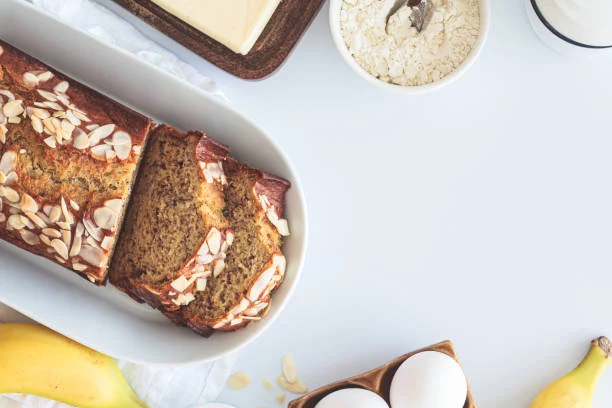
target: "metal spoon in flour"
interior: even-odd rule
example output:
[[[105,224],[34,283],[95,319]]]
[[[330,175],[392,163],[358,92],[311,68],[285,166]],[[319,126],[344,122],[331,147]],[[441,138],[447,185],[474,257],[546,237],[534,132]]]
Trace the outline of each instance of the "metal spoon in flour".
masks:
[[[406,6],[411,8],[411,13],[410,17],[411,25],[416,28],[419,33],[423,30],[431,5],[430,0],[402,0],[400,1],[396,1],[386,18],[386,30],[388,33],[388,26],[390,18],[398,12],[402,7]]]

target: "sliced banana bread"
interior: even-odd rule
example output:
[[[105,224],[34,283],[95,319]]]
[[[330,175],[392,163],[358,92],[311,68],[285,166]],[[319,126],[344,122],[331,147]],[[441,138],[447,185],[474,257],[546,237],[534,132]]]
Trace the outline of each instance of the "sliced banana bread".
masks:
[[[90,89],[0,40],[0,238],[60,264],[97,284],[105,283],[108,265],[115,246],[116,238],[151,123],[149,119]]]
[[[234,238],[223,213],[225,205],[223,190],[227,184],[223,168],[229,152],[228,148],[197,131],[184,134],[169,126],[161,125],[154,130],[144,158],[134,193],[111,267],[110,277],[113,284],[138,299],[145,301],[153,307],[169,312],[175,311],[194,300],[196,293],[205,289],[208,277],[223,270],[226,251]]]
[[[282,236],[289,234],[287,221],[283,219],[285,194],[290,184],[282,179],[242,165],[228,156],[228,148],[199,132],[182,133],[168,126],[160,126],[152,134],[110,272],[111,282],[125,292],[161,311],[177,324],[186,325],[202,335],[208,336],[215,330],[235,330],[259,318],[269,306],[271,294],[283,280],[285,269],[285,259],[281,252]]]
[[[287,181],[261,171],[241,165],[237,161],[230,159],[226,169],[228,184],[226,190],[227,216],[235,237],[232,245],[227,254],[225,271],[210,278],[207,290],[196,294],[196,300],[182,308],[181,320],[195,331],[204,335],[213,330],[229,331],[243,327],[251,321],[261,319],[270,305],[272,291],[278,288],[284,277],[286,261],[281,251],[282,235],[289,235],[287,221],[283,219],[285,195],[290,185]]]

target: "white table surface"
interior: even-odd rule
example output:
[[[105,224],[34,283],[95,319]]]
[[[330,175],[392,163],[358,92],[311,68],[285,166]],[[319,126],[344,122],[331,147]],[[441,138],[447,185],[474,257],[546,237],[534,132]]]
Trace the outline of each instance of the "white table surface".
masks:
[[[254,381],[246,391],[226,391],[219,399],[242,408],[275,407],[277,392],[265,391],[260,380],[277,378],[281,356],[288,352],[294,355],[302,380],[312,388],[374,368],[401,354],[448,338],[453,340],[480,408],[524,408],[543,385],[572,368],[584,355],[593,336],[612,335],[612,256],[612,188],[612,129],[612,56],[578,61],[559,56],[540,43],[528,24],[522,1],[492,1],[492,26],[488,43],[478,63],[458,82],[429,96],[411,97],[388,94],[366,83],[345,66],[334,47],[328,29],[326,5],[284,68],[266,81],[248,82],[232,77],[173,44],[174,49],[217,81],[235,106],[268,130],[282,145],[296,165],[304,183],[312,223],[309,251],[303,281],[287,309],[268,332],[241,352],[238,368],[250,374]],[[597,392],[594,407],[612,406],[612,373],[607,374]],[[159,39],[152,29],[141,25],[146,32]]]

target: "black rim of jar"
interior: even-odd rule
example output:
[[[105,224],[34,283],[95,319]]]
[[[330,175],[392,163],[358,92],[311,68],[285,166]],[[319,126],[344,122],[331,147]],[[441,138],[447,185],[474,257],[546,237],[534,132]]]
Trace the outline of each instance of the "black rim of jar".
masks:
[[[543,15],[541,11],[536,3],[536,0],[530,0],[536,14],[540,20],[546,27],[550,31],[555,35],[561,39],[573,45],[584,48],[593,49],[605,49],[612,48],[612,45],[608,46],[595,46],[581,43],[573,40],[564,35],[554,28],[546,19]]]

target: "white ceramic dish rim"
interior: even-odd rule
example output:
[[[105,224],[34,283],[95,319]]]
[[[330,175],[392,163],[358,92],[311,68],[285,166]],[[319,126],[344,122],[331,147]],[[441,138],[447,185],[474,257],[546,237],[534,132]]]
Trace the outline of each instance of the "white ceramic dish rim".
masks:
[[[437,81],[430,84],[418,86],[405,86],[393,84],[383,81],[373,76],[363,69],[355,60],[345,45],[340,26],[339,16],[343,0],[330,0],[329,19],[330,30],[336,47],[346,64],[362,78],[368,82],[388,91],[402,94],[413,95],[418,95],[428,93],[442,88],[454,82],[469,70],[481,54],[487,39],[490,25],[490,5],[489,0],[480,0],[481,8],[480,21],[481,19],[481,30],[479,38],[472,51],[463,63],[453,72]]]
[[[241,342],[221,352],[203,357],[198,355],[194,359],[175,361],[165,361],[147,360],[110,352],[104,347],[92,347],[115,358],[139,364],[146,364],[158,366],[170,366],[178,364],[200,363],[215,360],[244,348],[265,332],[278,317],[285,308],[292,297],[302,276],[307,250],[309,234],[309,225],[307,205],[301,181],[293,164],[277,142],[264,131],[259,126],[225,102],[152,65],[145,63],[127,51],[103,42],[90,34],[78,30],[65,24],[54,17],[21,0],[2,0],[10,4],[11,8],[21,8],[60,25],[65,29],[70,31],[76,36],[87,37],[87,41],[92,41],[105,48],[130,60],[130,62],[141,67],[145,70],[152,70],[177,86],[188,88],[188,92],[193,92],[213,105],[226,110],[237,117],[265,138],[287,168],[292,178],[292,188],[301,207],[301,218],[302,244],[299,249],[299,255],[287,260],[294,263],[294,275],[290,286],[286,281],[284,288],[286,293],[281,301],[274,304],[273,312],[260,322],[235,333],[241,333],[256,326]],[[91,346],[92,341],[77,334],[71,333],[51,323],[46,323],[39,313],[7,301],[6,305],[25,316],[65,335],[80,343]],[[23,252],[24,256],[39,260],[43,258],[30,255],[19,249],[14,250]],[[202,346],[206,346],[207,339],[201,338]],[[55,265],[49,261],[42,260],[51,267]],[[75,275],[74,279],[82,280]],[[231,333],[220,335],[233,335]]]

